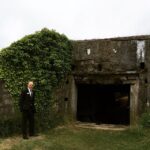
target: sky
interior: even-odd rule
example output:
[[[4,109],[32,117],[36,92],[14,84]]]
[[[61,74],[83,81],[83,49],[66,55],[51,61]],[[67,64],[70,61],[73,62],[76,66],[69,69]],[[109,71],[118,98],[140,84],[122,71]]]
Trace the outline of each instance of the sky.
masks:
[[[150,0],[0,0],[0,49],[7,47],[12,43],[20,39],[25,36],[39,31],[43,28],[53,29],[62,34],[65,34],[69,39],[74,40],[94,39],[98,39],[116,37],[132,36],[137,35],[150,35]]]

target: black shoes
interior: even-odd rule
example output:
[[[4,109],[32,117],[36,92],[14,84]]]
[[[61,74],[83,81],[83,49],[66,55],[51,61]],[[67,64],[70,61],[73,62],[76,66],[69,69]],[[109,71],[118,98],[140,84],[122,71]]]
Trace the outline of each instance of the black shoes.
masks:
[[[26,136],[23,136],[23,139],[30,139]]]
[[[30,134],[29,136],[33,137],[38,136],[38,134]]]

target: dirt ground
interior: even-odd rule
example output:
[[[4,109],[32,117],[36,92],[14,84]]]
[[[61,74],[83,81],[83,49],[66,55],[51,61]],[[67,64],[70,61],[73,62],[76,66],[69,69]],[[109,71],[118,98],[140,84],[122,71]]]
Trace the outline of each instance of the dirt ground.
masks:
[[[85,123],[77,122],[76,125],[77,127],[86,128],[96,129],[103,130],[107,130],[120,131],[124,130],[128,128],[129,128],[129,126],[121,125],[106,124],[98,124],[98,125],[94,123]]]

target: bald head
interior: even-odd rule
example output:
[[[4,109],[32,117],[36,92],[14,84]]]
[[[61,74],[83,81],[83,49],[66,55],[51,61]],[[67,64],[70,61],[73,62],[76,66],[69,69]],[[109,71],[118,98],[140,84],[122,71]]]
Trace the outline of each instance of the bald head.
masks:
[[[33,81],[29,81],[27,87],[28,85],[28,88],[32,90],[33,88],[33,84],[34,86]]]

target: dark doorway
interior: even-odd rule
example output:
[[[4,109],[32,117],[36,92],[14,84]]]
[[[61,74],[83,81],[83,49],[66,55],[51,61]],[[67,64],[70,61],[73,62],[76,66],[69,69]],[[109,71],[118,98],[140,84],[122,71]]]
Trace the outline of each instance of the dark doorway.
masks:
[[[87,84],[79,84],[77,85],[78,89],[77,109],[77,120],[84,122],[94,122],[100,124],[102,123],[107,124],[129,124],[130,122],[130,108],[129,110],[130,104],[130,85],[105,85],[93,84],[95,85]]]

